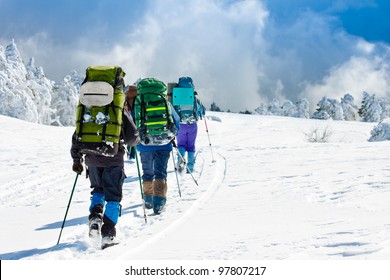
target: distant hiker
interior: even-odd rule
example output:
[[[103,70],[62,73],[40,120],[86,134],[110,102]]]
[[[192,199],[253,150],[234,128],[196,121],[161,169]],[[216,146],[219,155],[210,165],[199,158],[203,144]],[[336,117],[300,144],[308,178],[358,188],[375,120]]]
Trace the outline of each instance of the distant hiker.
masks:
[[[76,122],[76,130],[72,137],[71,155],[73,159],[73,170],[80,175],[83,171],[83,159],[85,155],[86,172],[91,184],[91,203],[89,207],[89,237],[102,237],[102,248],[116,244],[116,226],[121,209],[122,187],[125,176],[124,171],[124,143],[132,146],[139,143],[139,136],[134,123],[127,111],[123,109],[125,98],[123,91],[124,82],[123,78],[125,74],[120,67],[96,66],[87,68],[86,77],[80,89],[80,97],[77,109]]]
[[[136,85],[128,85],[124,88],[125,98],[125,104],[124,106],[127,111],[134,117],[134,105],[135,99],[137,95],[138,90]]]
[[[173,96],[172,98],[174,107],[177,111],[180,117],[180,130],[176,138],[179,153],[183,157],[178,156],[177,168],[180,172],[186,168],[182,158],[185,159],[187,152],[187,173],[193,172],[196,158],[195,155],[195,144],[197,136],[197,121],[205,115],[205,109],[198,98],[198,94],[194,89],[194,85],[191,77],[181,77],[179,79],[177,87],[173,88]]]
[[[129,113],[132,116],[133,120],[135,119],[134,106],[135,99],[137,95],[137,87],[134,85],[129,85],[124,88],[125,98],[125,103],[124,107]],[[132,160],[135,159],[135,147],[133,146],[127,145],[126,147],[128,160]]]
[[[148,209],[153,209],[154,214],[159,214],[163,211],[166,204],[166,196],[168,188],[167,181],[167,170],[168,162],[172,148],[172,142],[180,127],[180,121],[179,117],[171,104],[167,99],[166,86],[163,82],[153,78],[147,78],[142,80],[137,84],[138,94],[135,101],[135,115],[136,125],[140,133],[141,143],[136,147],[140,153],[142,169],[143,170],[142,179],[145,207]]]

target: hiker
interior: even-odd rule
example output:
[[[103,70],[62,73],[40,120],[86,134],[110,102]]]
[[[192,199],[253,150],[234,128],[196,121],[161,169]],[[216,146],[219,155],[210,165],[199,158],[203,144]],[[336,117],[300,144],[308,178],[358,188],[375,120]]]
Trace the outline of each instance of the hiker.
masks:
[[[134,85],[128,85],[124,88],[125,98],[125,103],[124,108],[127,110],[134,120],[135,117],[134,112],[134,105],[135,99],[137,95],[137,87]],[[130,161],[135,159],[135,148],[134,146],[126,145],[127,157]]]
[[[168,161],[173,147],[172,142],[180,127],[180,119],[170,102],[168,101],[166,91],[166,85],[162,82],[152,78],[147,78],[142,80],[137,84],[138,94],[135,105],[136,117],[136,123],[140,132],[141,142],[137,147],[140,154],[142,169],[142,180],[145,208],[152,209],[155,214],[159,214],[163,211],[166,204],[166,196],[168,188],[167,181],[167,173]],[[146,117],[142,118],[146,113],[155,114],[146,120]],[[169,117],[168,126],[163,126],[160,128],[158,123],[166,123]],[[147,109],[142,108],[147,106],[154,106]],[[154,98],[161,98],[161,100],[151,100]],[[154,134],[147,134],[153,130]],[[151,104],[156,104],[162,102],[155,106]],[[159,135],[159,130],[163,136]],[[159,113],[158,110],[164,110]]]
[[[193,173],[196,159],[195,152],[195,143],[196,141],[198,128],[197,123],[198,120],[203,118],[205,114],[205,109],[199,100],[197,91],[193,91],[193,100],[191,105],[178,105],[174,107],[177,108],[180,119],[180,130],[176,138],[177,142],[178,150],[180,154],[178,157],[177,168],[179,171],[183,171],[185,168],[185,164],[182,159],[186,159],[186,152],[187,154],[187,173]],[[178,84],[178,88],[193,89],[194,87],[191,77],[181,77]]]
[[[91,202],[89,208],[89,237],[102,237],[102,248],[117,244],[116,237],[116,226],[121,210],[122,190],[123,182],[125,177],[124,168],[124,156],[125,152],[124,143],[131,145],[135,145],[139,143],[139,136],[133,120],[126,110],[123,110],[124,101],[123,86],[123,82],[124,71],[121,77],[115,77],[107,80],[116,82],[111,86],[111,92],[114,87],[114,94],[113,101],[109,104],[103,107],[95,106],[88,107],[81,102],[83,84],[80,89],[80,101],[78,106],[76,130],[72,137],[71,156],[73,160],[73,171],[80,175],[84,170],[83,163],[85,161],[86,169],[86,173],[89,178],[92,190],[91,193]],[[98,73],[106,71],[114,75],[122,70],[118,66],[113,69],[106,67],[91,67],[87,69],[87,76],[83,83],[93,85],[94,81],[90,82],[89,77],[96,77]],[[118,144],[110,142],[105,146],[108,141],[96,140],[91,139],[91,137],[103,137],[103,130],[108,129],[112,134],[112,129],[110,126],[117,128],[118,124],[122,123],[117,131]],[[98,109],[103,108],[111,121],[104,124],[98,123],[98,117],[101,112],[93,116],[93,111]],[[99,129],[99,132],[93,135],[90,131],[94,129]],[[111,147],[116,147],[117,151],[109,151]],[[96,118],[96,120],[91,122],[89,118]],[[100,125],[104,126],[105,129],[101,130]],[[91,87],[96,91],[96,86]],[[106,140],[110,136],[106,135]]]
[[[137,95],[137,87],[134,85],[128,85],[124,88],[125,98],[125,104],[124,106],[127,111],[134,117],[134,105],[135,99]]]

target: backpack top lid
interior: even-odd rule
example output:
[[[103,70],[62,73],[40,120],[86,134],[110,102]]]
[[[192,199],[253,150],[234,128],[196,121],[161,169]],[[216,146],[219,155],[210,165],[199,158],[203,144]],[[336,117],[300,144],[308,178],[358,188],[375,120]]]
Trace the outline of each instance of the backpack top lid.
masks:
[[[194,86],[193,81],[191,77],[180,77],[178,81],[178,87],[185,88],[194,88]]]
[[[138,95],[143,95],[141,94],[149,93],[162,94],[167,95],[166,91],[167,87],[166,87],[165,83],[157,79],[153,78],[145,78],[138,82],[137,87],[138,91]]]
[[[126,74],[122,69],[120,66],[89,66],[86,70],[86,81],[103,81],[108,83],[115,88],[116,86],[121,85]]]

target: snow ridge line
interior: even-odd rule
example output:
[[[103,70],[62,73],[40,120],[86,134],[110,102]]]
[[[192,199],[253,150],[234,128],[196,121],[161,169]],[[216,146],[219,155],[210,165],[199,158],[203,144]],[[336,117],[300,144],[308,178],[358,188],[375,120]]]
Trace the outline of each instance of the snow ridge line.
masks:
[[[191,205],[191,206],[181,217],[170,224],[164,229],[149,239],[145,241],[133,249],[119,256],[115,259],[128,259],[127,255],[128,256],[135,255],[139,252],[143,251],[149,246],[170,233],[182,223],[192,216],[196,214],[209,200],[218,190],[221,186],[224,180],[226,172],[226,159],[221,154],[217,153],[217,157],[216,164],[213,179],[210,185],[205,193]],[[198,183],[201,186],[206,184],[206,179],[205,179]]]

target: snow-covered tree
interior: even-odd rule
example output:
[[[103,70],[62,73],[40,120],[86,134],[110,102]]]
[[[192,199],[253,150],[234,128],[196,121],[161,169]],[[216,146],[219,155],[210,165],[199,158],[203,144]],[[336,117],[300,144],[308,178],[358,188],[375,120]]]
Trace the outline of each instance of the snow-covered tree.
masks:
[[[262,103],[261,103],[259,107],[255,109],[255,113],[259,114],[260,115],[268,115],[270,114],[268,110],[268,106]]]
[[[310,105],[309,101],[305,98],[302,98],[296,102],[296,106],[297,110],[296,115],[297,118],[310,118],[310,112],[309,114]]]
[[[262,103],[259,107],[255,109],[255,113],[262,115],[267,115],[284,116],[289,117],[306,118],[310,118],[309,111],[309,101],[305,98],[298,101],[294,104],[292,101],[288,100],[283,102],[284,103],[280,106],[280,101],[276,98],[274,98],[269,106]]]
[[[389,99],[385,98],[380,98],[379,102],[381,109],[381,115],[380,119],[383,120],[390,117],[390,103]]]
[[[362,106],[359,110],[359,114],[362,119],[362,121],[367,122],[379,122],[381,119],[382,109],[380,104],[380,100],[377,98],[375,94],[371,95],[367,92],[363,92]]]
[[[5,50],[1,48],[2,51],[0,55],[0,105],[1,103],[0,114],[6,115],[17,118],[33,122],[38,122],[38,111],[34,102],[34,95],[32,90],[28,87],[26,78],[27,72],[16,46],[15,42],[12,40],[11,44],[7,46]]]
[[[289,101],[285,101],[281,107],[280,110],[282,116],[293,117],[295,117],[297,114],[297,109],[295,105],[290,101],[288,100]]]
[[[387,118],[382,121],[375,127],[371,131],[371,136],[369,139],[370,142],[381,141],[390,140],[390,118]]]
[[[272,115],[278,116],[282,115],[280,103],[278,99],[276,98],[274,98],[271,103],[268,110]]]
[[[314,111],[313,118],[316,119],[327,119],[340,120],[344,120],[344,116],[342,107],[340,103],[336,99],[332,99],[327,97],[323,97],[318,104],[318,108],[317,109],[315,113]]]
[[[343,110],[344,115],[344,119],[348,121],[354,121],[358,120],[359,116],[358,111],[359,110],[357,106],[354,104],[354,100],[353,96],[349,94],[345,94],[343,98],[341,98],[341,106]]]
[[[55,122],[58,125],[74,125],[74,123],[75,108],[77,101],[74,97],[79,89],[82,79],[77,73],[70,76],[70,78],[66,78],[68,82],[56,86],[54,82],[48,79],[45,74],[42,67],[36,66],[33,58],[25,65],[20,55],[14,40],[4,49],[1,45],[0,47],[0,114],[9,116],[32,122],[51,125]],[[61,100],[52,100],[58,97],[58,93],[54,89],[61,91],[61,96],[69,96],[69,103],[65,105]],[[63,109],[69,105],[69,110],[59,110],[60,106]],[[64,114],[63,116],[57,114]]]
[[[72,81],[77,77],[77,73],[73,71],[72,75],[67,75],[63,81],[60,85],[56,85],[53,91],[52,100],[51,106],[54,110],[52,118],[52,124],[55,125],[70,126],[75,124],[75,121],[78,98],[78,93],[79,89],[77,87]]]

